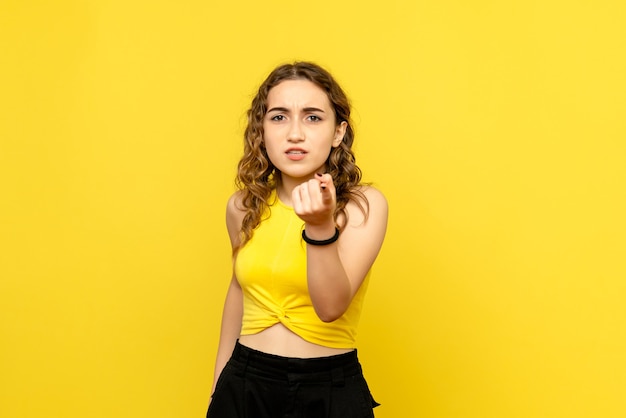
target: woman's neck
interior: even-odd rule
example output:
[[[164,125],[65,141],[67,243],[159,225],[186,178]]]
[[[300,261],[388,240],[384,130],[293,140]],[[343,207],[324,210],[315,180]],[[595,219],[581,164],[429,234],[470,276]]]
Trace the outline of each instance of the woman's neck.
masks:
[[[297,178],[282,176],[277,179],[276,186],[276,191],[277,195],[281,202],[289,206],[292,206],[292,193],[295,188],[299,185],[315,177],[313,175],[307,178]]]

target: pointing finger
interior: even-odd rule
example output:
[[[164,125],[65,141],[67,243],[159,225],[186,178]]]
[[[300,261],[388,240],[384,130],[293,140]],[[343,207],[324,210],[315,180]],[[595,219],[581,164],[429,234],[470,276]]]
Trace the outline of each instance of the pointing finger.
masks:
[[[331,175],[327,173],[323,174],[317,173],[316,177],[320,184],[322,200],[323,204],[327,205],[332,204],[334,197],[335,190]]]

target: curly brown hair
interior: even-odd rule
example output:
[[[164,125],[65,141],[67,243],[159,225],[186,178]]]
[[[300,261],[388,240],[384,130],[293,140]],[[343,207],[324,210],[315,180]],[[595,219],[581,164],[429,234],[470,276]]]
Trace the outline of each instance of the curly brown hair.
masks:
[[[351,107],[347,96],[329,72],[314,63],[308,62],[296,62],[292,64],[285,64],[275,68],[261,85],[247,113],[247,126],[244,133],[244,154],[238,164],[236,184],[241,191],[241,203],[245,212],[241,227],[239,248],[252,238],[254,229],[258,226],[265,211],[269,206],[270,195],[280,182],[280,173],[269,159],[264,142],[263,122],[267,109],[267,98],[271,89],[285,80],[308,80],[320,87],[327,95],[335,112],[335,120],[337,125],[344,121],[348,124],[341,145],[332,149],[326,161],[328,172],[332,177],[336,190],[336,207],[334,215],[335,222],[341,230],[346,226],[348,216],[346,205],[352,200],[367,218],[368,201],[360,190],[361,180],[361,171],[355,162],[355,157],[351,148],[354,140],[354,133],[350,118]]]

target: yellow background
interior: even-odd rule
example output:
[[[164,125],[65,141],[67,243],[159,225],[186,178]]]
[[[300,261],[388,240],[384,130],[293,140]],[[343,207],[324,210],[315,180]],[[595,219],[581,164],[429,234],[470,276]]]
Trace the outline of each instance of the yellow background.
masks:
[[[230,259],[223,216],[241,149],[244,114],[258,84],[276,64],[301,59],[317,61],[335,74],[353,100],[357,133],[356,155],[367,179],[384,191],[390,203],[389,233],[373,274],[359,335],[360,356],[372,391],[381,404],[376,417],[481,418],[587,417],[623,418],[626,413],[626,7],[622,1],[289,1],[1,1],[0,11],[0,416],[5,418],[203,417],[208,400],[223,297],[229,278]]]

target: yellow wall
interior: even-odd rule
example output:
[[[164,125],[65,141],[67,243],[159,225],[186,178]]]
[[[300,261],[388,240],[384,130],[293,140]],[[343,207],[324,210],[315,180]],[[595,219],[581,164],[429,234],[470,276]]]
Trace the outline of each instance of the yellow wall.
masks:
[[[276,64],[297,59],[317,60],[336,75],[353,99],[357,129],[357,156],[366,177],[385,191],[391,206],[389,233],[373,275],[360,332],[360,353],[373,394],[381,404],[376,417],[481,418],[626,417],[626,77],[626,7],[622,1],[385,1],[370,5],[361,1],[276,2],[270,1],[2,1],[0,8],[0,416],[8,418],[202,417],[208,400],[222,301],[229,276],[229,250],[223,217],[241,147],[243,116],[256,86]]]

